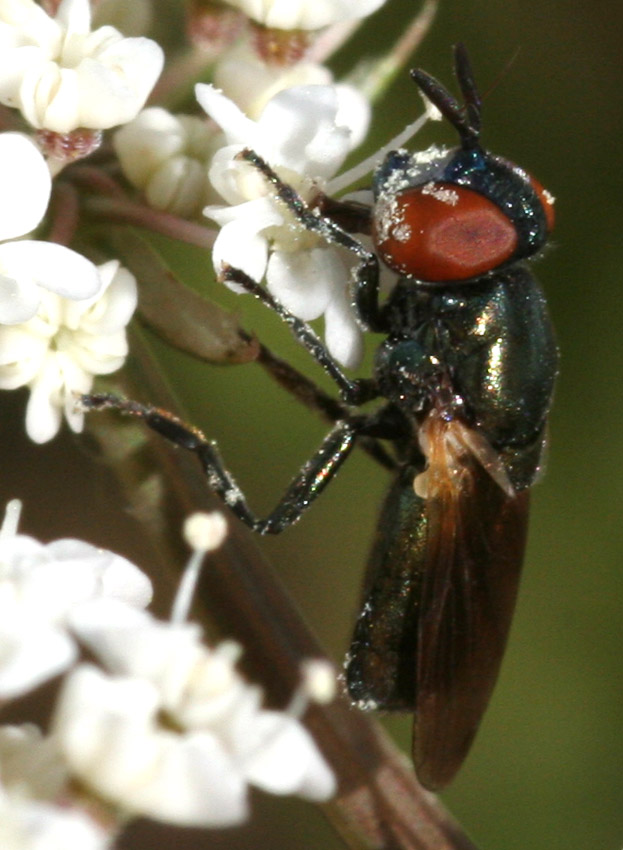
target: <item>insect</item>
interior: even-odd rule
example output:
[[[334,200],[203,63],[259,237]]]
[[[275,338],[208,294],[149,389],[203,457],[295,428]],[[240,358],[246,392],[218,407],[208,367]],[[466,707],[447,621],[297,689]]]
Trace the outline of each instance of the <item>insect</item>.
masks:
[[[308,324],[294,317],[263,288],[238,269],[225,268],[222,276],[243,286],[277,313],[338,386],[342,401],[331,406],[317,388],[306,394],[336,423],[314,456],[302,467],[272,513],[261,520],[251,510],[213,442],[164,411],[105,395],[84,397],[87,408],[114,407],[141,417],[152,429],[197,454],[212,488],[247,526],[260,534],[279,533],[296,521],[330,481],[358,441],[385,465],[395,467],[395,478],[383,508],[364,583],[363,602],[346,663],[346,682],[352,699],[362,707],[414,712],[413,760],[419,780],[434,790],[449,783],[467,754],[497,678],[513,613],[526,538],[529,488],[538,475],[557,365],[557,350],[543,295],[525,260],[543,248],[553,224],[552,199],[539,183],[511,162],[487,152],[480,143],[481,102],[464,47],[455,47],[455,67],[464,105],[425,71],[412,71],[413,80],[459,134],[459,146],[410,154],[402,150],[390,152],[374,174],[374,204],[366,215],[357,207],[322,197],[313,210],[253,151],[243,152],[304,227],[353,252],[358,261],[352,297],[363,325],[386,336],[377,350],[372,378],[349,379]],[[379,262],[399,273],[398,281],[384,302],[379,297]],[[289,379],[290,389],[302,396],[311,383],[301,376]],[[369,251],[352,233],[370,230],[375,248]],[[356,410],[377,397],[385,402],[368,414]],[[379,441],[389,441],[392,458]]]

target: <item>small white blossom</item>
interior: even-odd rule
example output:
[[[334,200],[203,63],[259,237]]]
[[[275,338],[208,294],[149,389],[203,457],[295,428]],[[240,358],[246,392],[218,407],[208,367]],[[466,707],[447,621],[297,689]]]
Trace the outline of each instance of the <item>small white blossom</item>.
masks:
[[[112,845],[105,831],[83,812],[69,807],[66,792],[69,774],[54,740],[43,738],[38,730],[33,726],[11,727],[0,727],[0,847],[4,850],[67,850],[74,847],[83,850],[104,850]]]
[[[288,30],[301,29],[318,29],[340,21],[363,17],[377,10],[386,0],[226,0],[228,4],[240,9],[248,16],[264,26]]]
[[[112,847],[112,841],[105,832],[83,812],[69,809],[65,806],[29,800],[25,800],[20,794],[12,795],[4,793],[0,785],[0,845],[3,850],[67,850],[75,848],[82,850],[105,850]]]
[[[215,151],[223,144],[222,134],[203,120],[190,115],[173,115],[159,107],[152,107],[142,111],[135,119],[116,132],[113,143],[124,173],[133,185],[142,190],[149,205],[182,217],[198,216],[205,205],[216,202],[218,197],[208,177],[209,164]]]
[[[223,128],[229,144],[215,154],[210,172],[211,181],[229,206],[207,208],[205,213],[222,225],[213,249],[213,261],[218,274],[223,264],[240,268],[259,282],[265,274],[268,288],[285,307],[305,321],[324,315],[327,346],[333,355],[347,366],[357,366],[362,350],[361,333],[350,302],[349,285],[353,259],[347,253],[324,242],[320,236],[308,232],[274,196],[267,181],[258,171],[235,157],[243,148],[249,147],[261,156],[310,203],[339,168],[368,121],[369,107],[363,97],[347,86],[302,86],[281,91],[268,102],[257,121],[253,121],[219,91],[209,85],[197,85],[197,99],[205,110]]]
[[[94,375],[109,374],[122,367],[128,350],[125,328],[135,309],[137,301],[136,281],[132,274],[114,259],[99,267],[104,290],[96,297],[75,302],[48,292],[43,292],[37,315],[22,324],[0,327],[0,389],[12,390],[26,385],[31,391],[26,411],[26,432],[34,442],[43,443],[55,436],[60,426],[63,413],[72,431],[82,431],[84,413],[76,408],[76,395],[90,392]]]
[[[46,211],[51,191],[51,177],[43,156],[27,137],[17,133],[2,133],[0,137],[0,184],[2,191],[0,200],[0,324],[13,324],[26,321],[36,313],[44,291],[48,290],[70,299],[82,299],[95,296],[101,288],[101,281],[95,265],[79,254],[63,246],[48,242],[31,240],[7,241],[25,235],[38,226]]]
[[[329,85],[333,83],[333,76],[330,70],[323,65],[306,61],[300,61],[291,65],[269,64],[262,60],[248,42],[241,41],[223,53],[215,65],[213,77],[214,85],[239,106],[247,116],[257,120],[268,101],[281,90],[297,86],[320,85]]]
[[[90,0],[62,0],[53,19],[32,0],[3,0],[0,4],[0,102],[20,110],[25,119],[34,127],[66,134],[78,128],[102,130],[124,123],[135,117],[144,104],[162,69],[164,56],[160,47],[148,38],[125,38],[113,27],[107,26],[91,31]]]
[[[72,622],[81,639],[114,675],[110,677],[87,665],[72,671],[61,696],[53,728],[72,772],[89,787],[122,806],[126,812],[184,825],[223,826],[238,823],[247,818],[247,783],[277,794],[297,794],[312,800],[326,800],[334,791],[334,778],[306,730],[289,714],[261,709],[261,690],[247,685],[234,668],[240,648],[228,642],[211,650],[201,645],[197,626],[162,624],[121,604],[101,602],[84,609]]]
[[[145,575],[126,559],[79,540],[65,539],[43,544],[31,537],[17,534],[16,528],[11,527],[12,512],[7,508],[7,518],[0,534],[0,698],[9,698],[24,693],[67,668],[76,657],[76,642],[68,630],[68,617],[88,601],[102,597],[113,597],[133,605],[144,606],[151,600],[151,584]]]

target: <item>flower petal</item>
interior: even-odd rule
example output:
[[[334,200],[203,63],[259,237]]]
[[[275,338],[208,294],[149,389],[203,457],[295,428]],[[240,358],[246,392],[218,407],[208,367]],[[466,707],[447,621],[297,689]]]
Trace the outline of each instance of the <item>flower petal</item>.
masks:
[[[240,8],[246,14],[265,26],[288,30],[301,29],[315,30],[337,22],[365,16],[379,8],[386,0],[261,0],[229,0],[230,4]]]
[[[0,204],[0,240],[5,240],[24,235],[34,229],[42,219],[48,204],[51,188],[50,173],[43,157],[33,142],[23,135],[16,133],[1,133],[0,138],[0,184],[2,188],[2,198]]]
[[[242,270],[254,280],[259,281],[263,278],[266,267],[268,255],[268,245],[266,239],[250,228],[246,220],[232,221],[221,229],[214,243],[212,257],[216,273],[220,273],[223,265],[229,265]],[[240,291],[234,284],[229,287],[236,291]]]
[[[354,86],[337,83],[335,87],[338,103],[336,118],[336,125],[348,128],[349,132],[349,147],[351,151],[364,140],[369,128],[371,117],[371,106],[367,98]]]
[[[47,352],[48,346],[48,339],[30,332],[19,326],[0,325],[0,389],[12,390],[27,384],[32,380],[39,370]]]
[[[310,251],[292,252],[274,251],[269,258],[267,273],[267,285],[272,294],[291,312],[306,322],[319,317],[326,309],[332,296],[331,279],[328,269],[331,252],[323,249],[314,249]]]
[[[93,58],[85,58],[80,64],[78,71],[78,82],[80,109],[80,126],[105,129],[131,121],[139,113],[161,72],[164,62],[164,53],[157,43],[147,38],[123,38],[119,34],[119,38],[102,50],[97,51]]]
[[[87,573],[91,576],[92,590],[89,595],[117,600],[134,607],[141,609],[148,605],[152,597],[152,585],[145,573],[129,560],[109,550],[101,549],[83,541],[71,538],[65,538],[50,542],[46,547],[47,554],[57,562],[57,571],[61,566],[70,568],[77,573]],[[67,575],[65,586],[74,586],[78,583],[75,576],[71,581]],[[71,598],[67,589],[63,592],[67,599]],[[73,594],[75,601],[72,605],[82,600]]]
[[[360,365],[363,354],[363,333],[356,319],[353,307],[347,295],[347,289],[336,291],[325,313],[325,337],[328,349],[337,360],[348,368],[354,369]]]
[[[17,280],[11,276],[0,273],[0,324],[15,325],[27,321],[36,313],[41,301],[41,289],[31,280],[25,279]],[[3,250],[7,245],[0,245],[0,269],[3,265]],[[7,243],[11,244],[24,244],[22,243]]]
[[[281,90],[295,86],[308,85],[328,85],[332,83],[332,75],[329,69],[319,64],[302,61],[286,66],[268,64],[260,59],[247,41],[241,41],[222,55],[214,69],[214,83],[251,118],[257,119],[268,101]]]
[[[208,84],[196,84],[195,89],[195,94],[199,103],[206,113],[221,127],[227,138],[229,144],[240,144],[257,150],[259,141],[259,136],[256,123],[247,117],[234,102],[213,86]]]
[[[118,130],[113,137],[113,144],[125,174],[137,187],[143,188],[157,167],[167,159],[183,149],[183,129],[178,119],[162,107],[151,107],[142,111],[135,119]]]
[[[16,281],[20,290],[35,284],[64,297],[76,300],[93,297],[101,291],[102,283],[98,271],[94,264],[78,253],[64,246],[49,242],[23,240],[18,242],[10,242],[0,245],[0,269]]]
[[[69,33],[87,34],[90,30],[91,22],[91,9],[89,0],[61,0],[54,17],[56,21],[64,26]]]
[[[77,654],[73,640],[60,630],[46,625],[39,626],[34,622],[23,622],[23,629],[19,634],[13,630],[5,632],[0,626],[0,698],[7,699],[26,693],[48,679],[64,671],[72,662]]]
[[[37,444],[42,444],[52,439],[58,432],[62,418],[60,409],[57,403],[58,396],[62,389],[62,376],[57,368],[55,359],[47,360],[45,366],[31,384],[31,391],[26,409],[26,432],[30,439]]]
[[[216,737],[207,733],[181,735],[161,729],[157,723],[157,692],[147,681],[128,677],[108,678],[94,668],[86,665],[72,672],[62,692],[55,721],[55,729],[66,757],[76,775],[129,812],[188,826],[223,826],[241,822],[246,816],[246,790],[244,780]]]
[[[258,743],[244,758],[245,773],[250,782],[273,794],[297,794],[316,801],[326,800],[334,794],[336,786],[334,775],[324,760],[312,738],[299,722],[284,714],[270,711],[262,711],[255,720],[253,734]],[[247,745],[251,744],[250,730],[241,735]]]
[[[280,92],[268,102],[257,123],[265,140],[264,147],[270,149],[270,154],[261,148],[257,151],[267,156],[272,164],[285,166],[300,174],[314,178],[327,178],[333,175],[348,154],[350,145],[350,130],[336,124],[338,98],[335,86],[298,86]]]

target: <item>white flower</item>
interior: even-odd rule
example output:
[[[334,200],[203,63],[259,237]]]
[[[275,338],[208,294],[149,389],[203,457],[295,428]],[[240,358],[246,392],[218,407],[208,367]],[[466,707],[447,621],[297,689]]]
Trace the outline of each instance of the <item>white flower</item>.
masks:
[[[259,282],[266,273],[267,286],[286,308],[305,321],[324,315],[327,346],[333,355],[347,366],[357,366],[362,350],[361,333],[350,302],[349,285],[353,258],[345,252],[324,242],[320,237],[305,230],[273,195],[266,179],[248,164],[235,159],[245,146],[253,149],[308,201],[312,202],[327,181],[338,169],[368,121],[368,104],[351,87],[323,86],[294,87],[280,92],[268,102],[257,121],[247,118],[235,104],[211,86],[197,85],[196,92],[200,104],[224,131],[229,144],[215,154],[210,172],[215,187],[230,206],[207,208],[205,212],[222,226],[213,249],[213,261],[218,274],[224,263],[240,268]]]
[[[135,119],[116,132],[113,143],[122,168],[127,178],[137,187],[144,191],[147,202],[153,207],[184,217],[191,217],[199,214],[207,203],[215,203],[218,197],[208,178],[209,163],[214,153],[222,144],[222,134],[199,118],[186,115],[173,115],[159,107],[152,107],[142,111]]]
[[[50,174],[44,159],[34,144],[27,137],[17,133],[2,133],[0,137],[0,185],[2,189],[0,200],[0,291],[0,324],[13,324],[25,321],[35,314],[39,306],[43,291],[47,290],[72,299],[83,299],[97,295],[102,283],[96,268],[90,261],[66,247],[48,242],[29,240],[9,241],[28,233],[38,226],[46,211],[51,189]]]
[[[82,431],[84,413],[76,409],[76,395],[89,392],[95,375],[112,373],[122,366],[128,351],[125,328],[135,309],[137,301],[136,281],[130,272],[113,259],[99,268],[104,290],[96,297],[77,302],[44,291],[37,315],[20,325],[0,326],[0,389],[10,390],[27,385],[31,391],[26,412],[26,431],[33,442],[42,443],[54,437],[60,426],[63,413],[72,431]]]
[[[88,601],[102,597],[113,597],[138,606],[147,605],[151,598],[151,584],[145,575],[126,559],[78,540],[66,539],[43,544],[33,538],[16,533],[15,502],[7,507],[7,518],[0,534],[0,698],[8,698],[24,693],[67,668],[76,656],[75,640],[68,631],[68,617]]]
[[[112,847],[112,841],[102,829],[82,811],[69,809],[65,806],[23,799],[21,794],[12,795],[4,793],[0,785],[0,845],[3,850],[67,850],[71,848],[80,848],[80,850],[105,850]]]
[[[84,783],[130,812],[184,825],[223,826],[241,822],[247,815],[247,786],[248,782],[274,794],[299,794],[311,800],[326,800],[334,791],[334,778],[308,733],[297,720],[284,713],[261,709],[261,691],[246,684],[233,667],[240,651],[234,644],[223,644],[211,650],[201,645],[197,626],[159,624],[145,615],[113,601],[87,607],[72,621],[81,639],[115,675],[110,677],[87,665],[72,672],[62,693],[53,727],[72,772]]]
[[[222,54],[215,66],[213,75],[214,85],[239,106],[247,116],[257,120],[268,101],[281,90],[297,86],[320,85],[330,85],[333,81],[333,76],[328,68],[317,63],[302,61],[290,65],[268,64],[261,59],[248,43],[241,41]]]
[[[73,847],[82,850],[104,850],[111,845],[106,832],[83,812],[69,807],[67,797],[64,793],[69,776],[55,742],[50,738],[44,739],[35,727],[24,726],[20,727],[0,727],[0,847],[4,850],[66,850]],[[56,799],[63,800],[55,805]]]
[[[340,21],[363,17],[370,14],[384,4],[385,0],[225,0],[228,4],[240,9],[248,16],[264,26],[288,30],[299,29],[318,29]]]
[[[164,53],[156,43],[146,38],[125,38],[113,27],[105,26],[90,32],[91,16],[89,0],[62,0],[54,18],[50,18],[33,0],[3,0],[0,4],[0,103],[19,109],[32,126],[66,134],[78,128],[105,129],[132,120],[143,106],[162,69]]]

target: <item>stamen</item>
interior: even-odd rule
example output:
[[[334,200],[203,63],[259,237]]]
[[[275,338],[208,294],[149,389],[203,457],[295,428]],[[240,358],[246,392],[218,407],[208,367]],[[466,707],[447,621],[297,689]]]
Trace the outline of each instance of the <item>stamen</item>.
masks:
[[[191,555],[184,570],[176,596],[174,600],[170,619],[172,623],[179,624],[186,621],[191,606],[204,557],[207,553],[215,550],[221,546],[227,534],[227,521],[221,512],[216,511],[211,513],[197,513],[190,516],[185,522],[183,532],[186,541],[194,550]]]
[[[301,666],[301,671],[303,679],[303,683],[307,689],[309,697],[314,703],[323,705],[331,702],[335,698],[337,687],[337,682],[335,669],[331,663],[323,659],[310,659],[303,662]]]
[[[331,663],[323,659],[307,659],[301,663],[301,682],[299,686],[294,692],[286,710],[289,715],[298,719],[302,717],[311,702],[322,705],[327,704],[334,699],[337,687],[336,673]]]
[[[325,188],[326,194],[333,195],[354,183],[375,169],[388,152],[401,148],[420,130],[431,117],[428,108],[425,113],[409,125],[400,133],[373,154],[354,167],[330,180]]]
[[[5,509],[5,513],[2,525],[0,529],[0,537],[11,537],[17,534],[22,507],[22,502],[18,499],[13,499],[8,502]]]
[[[310,702],[315,702],[322,704],[330,701],[336,693],[336,674],[330,662],[322,659],[308,659],[301,664],[302,682],[294,692],[290,702],[282,713],[298,722],[306,710]],[[261,757],[263,752],[279,739],[283,731],[283,726],[278,723],[269,732],[264,735],[250,751],[246,753],[242,759],[242,766],[248,766],[257,756]]]

